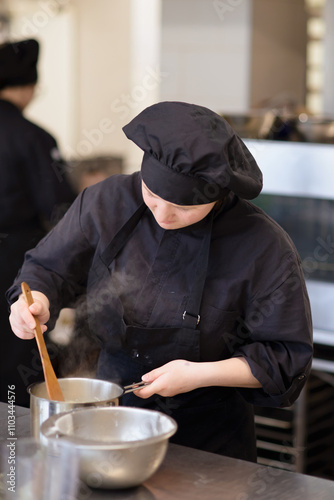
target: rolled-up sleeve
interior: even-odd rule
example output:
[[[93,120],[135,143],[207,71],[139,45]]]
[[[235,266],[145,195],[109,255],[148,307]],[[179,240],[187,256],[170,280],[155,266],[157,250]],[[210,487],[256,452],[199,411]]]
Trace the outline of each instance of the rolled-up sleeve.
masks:
[[[241,356],[246,359],[254,376],[262,385],[262,389],[240,389],[241,393],[247,401],[255,405],[279,407],[290,406],[298,397],[306,381],[311,369],[313,349],[312,336],[312,322],[309,301],[304,279],[300,265],[296,262],[292,269],[284,277],[284,281],[264,295],[256,298],[247,310],[246,315],[239,327],[239,335],[243,336],[243,343],[235,350],[233,357]]]

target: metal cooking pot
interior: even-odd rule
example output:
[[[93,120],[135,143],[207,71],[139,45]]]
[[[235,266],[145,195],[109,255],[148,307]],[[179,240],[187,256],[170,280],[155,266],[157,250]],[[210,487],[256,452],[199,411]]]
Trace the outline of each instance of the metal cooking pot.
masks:
[[[119,405],[119,398],[124,394],[133,391],[147,384],[140,382],[123,388],[119,385],[109,381],[87,378],[66,378],[58,380],[66,401],[57,401],[48,399],[47,387],[45,382],[36,383],[29,386],[27,390],[30,394],[31,433],[38,441],[40,438],[40,428],[42,423],[47,419],[53,415],[79,408],[113,406]]]
[[[150,477],[160,466],[166,454],[169,438],[177,431],[177,424],[172,418],[158,411],[129,407],[111,407],[95,408],[91,407],[78,409],[50,417],[42,424],[41,431],[43,443],[47,444],[48,440],[57,438],[70,443],[77,449],[79,460],[79,472],[81,479],[93,488],[126,488],[138,486]]]

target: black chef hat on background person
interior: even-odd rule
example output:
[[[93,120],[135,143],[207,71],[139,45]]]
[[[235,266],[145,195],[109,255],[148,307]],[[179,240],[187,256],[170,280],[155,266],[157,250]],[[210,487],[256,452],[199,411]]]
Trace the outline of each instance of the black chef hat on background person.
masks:
[[[0,89],[7,87],[20,86],[35,83],[37,82],[37,65],[39,50],[39,45],[37,41],[33,39],[29,39],[16,42],[7,42],[1,45],[0,46]]]
[[[123,128],[125,135],[144,151],[141,169],[142,178],[149,190],[165,200],[178,205],[194,205],[208,203],[222,199],[230,190],[241,198],[250,199],[257,197],[262,188],[262,174],[255,160],[243,142],[223,117],[204,107],[182,102],[161,102],[147,108]]]

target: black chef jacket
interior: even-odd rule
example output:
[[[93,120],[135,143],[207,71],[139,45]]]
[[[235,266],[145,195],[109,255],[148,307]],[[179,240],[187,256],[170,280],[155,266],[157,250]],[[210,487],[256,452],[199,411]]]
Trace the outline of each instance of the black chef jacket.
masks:
[[[18,108],[8,101],[0,100],[0,167],[1,171],[0,196],[0,323],[2,345],[0,365],[1,385],[0,400],[8,402],[8,386],[15,386],[16,403],[27,406],[29,402],[29,396],[24,388],[29,383],[44,378],[40,363],[36,364],[36,341],[27,342],[25,346],[12,333],[8,319],[8,305],[4,294],[12,283],[23,260],[25,251],[35,246],[40,239],[46,234],[46,230],[63,214],[75,196],[64,176],[64,165],[60,157],[55,139],[47,132],[26,119]]]
[[[290,239],[282,229],[262,211],[249,202],[239,199],[231,193],[223,206],[214,213],[208,264],[200,310],[199,349],[192,359],[198,361],[213,361],[239,356],[247,360],[253,374],[262,384],[261,389],[208,388],[172,398],[154,398],[148,403],[132,395],[124,399],[125,404],[142,406],[147,404],[171,414],[178,422],[183,433],[180,443],[243,458],[251,458],[252,451],[243,453],[241,448],[255,447],[251,407],[248,403],[267,406],[290,406],[300,393],[311,367],[312,347],[312,328],[309,303],[298,255]],[[182,328],[182,315],[187,306],[198,267],[201,242],[208,227],[210,216],[196,224],[177,230],[163,230],[156,222],[149,210],[145,211],[113,261],[108,266],[100,259],[108,245],[142,203],[140,172],[129,176],[114,176],[84,191],[59,223],[36,248],[28,253],[20,274],[7,294],[10,302],[17,297],[20,281],[26,281],[30,287],[46,294],[51,302],[51,312],[54,319],[60,308],[73,304],[80,295],[86,293],[91,330],[100,340],[102,348],[97,376],[125,384],[130,383],[147,371],[171,359],[177,359],[183,350],[182,341],[171,346],[165,337],[163,348],[154,331],[165,327]],[[135,342],[126,338],[126,324],[150,330],[153,349],[140,350],[140,339]]]

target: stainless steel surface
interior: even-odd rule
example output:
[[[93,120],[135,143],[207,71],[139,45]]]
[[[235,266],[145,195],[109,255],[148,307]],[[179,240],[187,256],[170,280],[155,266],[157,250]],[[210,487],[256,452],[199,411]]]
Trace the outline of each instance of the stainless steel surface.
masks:
[[[332,330],[334,331],[334,284],[329,282],[324,282],[312,280],[307,280],[307,288],[310,300],[313,322],[316,329],[321,331],[328,334]],[[322,337],[321,334],[315,331],[315,337],[319,338],[319,342]],[[334,342],[334,333],[333,334],[332,342]],[[328,338],[331,335],[327,335]],[[334,171],[334,164],[333,169]]]
[[[137,486],[145,481],[157,470],[165,456],[168,444],[168,439],[176,432],[177,426],[175,421],[166,415],[156,411],[126,407],[106,407],[102,408],[87,408],[52,416],[42,424],[41,429],[42,439],[57,438],[70,442],[77,448],[79,455],[80,476],[88,485],[97,488],[125,488]]]
[[[314,327],[313,332],[313,338],[314,344],[325,346],[334,347],[334,284],[308,280],[307,282],[307,286],[311,307]],[[318,358],[319,354],[315,354],[312,361],[312,369],[328,373],[334,373],[334,359],[324,359]]]
[[[86,378],[67,378],[58,380],[64,396],[65,401],[55,401],[49,400],[45,382],[34,384],[28,388],[30,395],[31,427],[31,433],[38,440],[40,436],[40,426],[46,419],[53,415],[83,407],[113,406],[117,406],[119,402],[119,398],[123,393],[123,388],[117,384],[108,381]]]
[[[81,484],[80,491],[76,500],[150,500],[222,500],[301,500],[334,500],[334,482],[301,474],[288,472],[277,469],[213,454],[170,443],[164,460],[158,471],[141,486],[130,489],[109,491],[100,489],[92,489],[84,483]],[[17,423],[15,436],[18,438],[26,434],[29,427],[29,410],[16,407]],[[8,439],[7,419],[8,415],[8,405],[0,402],[0,440]]]
[[[334,146],[326,144],[300,143],[273,141],[258,140],[254,139],[245,139],[244,141],[258,163],[263,173],[264,182],[263,189],[263,193],[276,194],[294,196],[311,197],[323,199],[334,199],[334,193],[333,189],[334,181]]]

